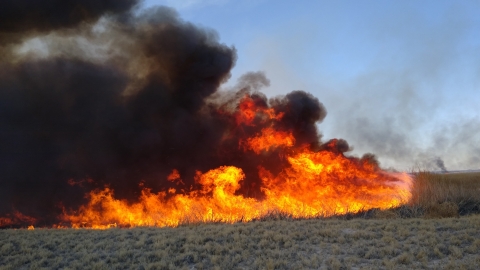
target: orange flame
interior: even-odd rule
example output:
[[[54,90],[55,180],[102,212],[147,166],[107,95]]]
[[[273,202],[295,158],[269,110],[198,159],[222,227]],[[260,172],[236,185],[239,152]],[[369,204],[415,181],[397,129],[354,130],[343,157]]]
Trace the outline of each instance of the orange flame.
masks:
[[[231,223],[241,221],[248,221],[265,216],[271,213],[282,213],[298,218],[305,218],[357,212],[374,208],[386,209],[406,203],[410,198],[411,177],[404,173],[389,173],[379,169],[378,165],[367,160],[345,157],[338,147],[339,140],[335,139],[324,145],[312,147],[299,145],[294,135],[294,130],[276,130],[277,125],[286,129],[281,123],[284,113],[278,113],[264,103],[257,104],[253,98],[247,95],[240,100],[235,112],[219,112],[229,113],[235,125],[230,131],[232,138],[237,138],[238,147],[248,156],[261,155],[258,160],[277,154],[282,163],[280,169],[273,172],[257,164],[262,199],[250,198],[240,194],[242,183],[246,176],[241,167],[221,166],[203,173],[198,171],[194,179],[198,188],[183,189],[169,188],[156,193],[141,183],[142,190],[138,199],[133,203],[126,200],[115,198],[114,191],[108,187],[87,193],[88,202],[73,213],[65,210],[60,219],[73,228],[87,227],[101,229],[116,227],[155,226],[177,226],[182,223],[215,221]],[[165,179],[178,185],[186,186],[178,169],[173,169]],[[0,225],[12,223],[13,217],[0,219]],[[18,212],[14,218],[34,222]],[[82,186],[83,182],[75,182],[71,179],[70,184]]]
[[[376,208],[384,209],[397,206],[409,200],[411,196],[409,186],[411,179],[407,174],[393,174],[381,171],[367,163],[355,163],[346,157],[326,151],[313,152],[304,147],[302,152],[287,157],[291,166],[275,177],[265,168],[259,167],[259,174],[264,185],[262,189],[266,196],[262,201],[235,194],[245,176],[241,169],[233,166],[223,166],[209,171],[203,174],[198,172],[195,180],[203,188],[183,194],[176,194],[168,198],[167,192],[152,193],[149,189],[144,188],[137,203],[130,204],[123,200],[115,199],[113,191],[107,187],[103,190],[90,192],[88,204],[80,208],[78,214],[66,215],[62,218],[76,228],[84,226],[102,229],[112,227],[112,224],[123,226],[176,226],[182,223],[216,221],[231,223],[259,218],[273,212],[281,212],[296,217],[304,217],[327,216]]]
[[[409,200],[411,195],[409,189],[410,177],[406,174],[393,174],[379,171],[370,164],[356,164],[351,160],[341,155],[326,151],[312,152],[306,150],[287,159],[292,166],[284,170],[280,175],[275,178],[266,170],[260,170],[260,175],[265,185],[264,191],[268,198],[272,198],[271,203],[282,212],[286,212],[296,217],[311,217],[321,215],[327,216],[335,214],[342,214],[375,208],[385,209],[397,206]]]
[[[258,119],[262,122],[272,119],[279,120],[284,116],[284,113],[276,113],[274,109],[265,107],[261,107],[256,105],[254,100],[250,96],[246,95],[239,102],[238,109],[235,113],[235,115],[237,126],[242,124],[251,126],[255,124],[253,120]]]
[[[176,183],[178,185],[185,185],[185,183],[181,180],[180,175],[177,169],[175,169],[167,176],[167,180]],[[170,193],[175,193],[175,191],[173,190],[169,190]]]
[[[267,151],[273,148],[277,147],[282,146],[286,147],[294,145],[295,139],[290,132],[277,131],[272,128],[264,128],[258,136],[252,138],[248,138],[245,142],[241,141],[241,145],[246,149],[249,149],[253,151],[257,154],[259,154],[263,151]]]
[[[27,223],[28,224],[33,224],[37,222],[38,221],[34,218],[24,214],[18,211],[14,211],[13,214],[11,214],[6,217],[0,217],[0,227],[6,227],[14,225],[23,224]]]
[[[178,171],[179,170],[174,169],[170,175],[168,175],[167,180],[172,181],[174,181],[180,179],[180,175]]]

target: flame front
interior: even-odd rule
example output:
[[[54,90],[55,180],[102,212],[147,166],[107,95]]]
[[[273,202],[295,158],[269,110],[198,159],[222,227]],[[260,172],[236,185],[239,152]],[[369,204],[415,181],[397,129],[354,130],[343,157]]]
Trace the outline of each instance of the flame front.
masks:
[[[298,109],[281,104],[276,107],[250,95],[244,95],[233,109],[224,108],[218,109],[218,114],[227,121],[225,132],[217,149],[212,149],[212,153],[219,153],[221,163],[201,172],[197,170],[192,179],[182,174],[181,168],[169,168],[170,172],[159,182],[171,185],[155,193],[141,181],[141,193],[134,202],[115,197],[114,188],[92,189],[86,196],[88,202],[76,209],[64,209],[57,227],[86,227],[102,229],[114,227],[157,226],[177,226],[184,223],[207,222],[245,222],[274,213],[284,214],[297,218],[305,218],[350,213],[376,208],[385,209],[401,205],[410,199],[410,177],[406,174],[395,174],[382,171],[376,162],[368,158],[347,157],[343,153],[349,149],[345,141],[334,139],[322,144],[312,129],[319,116],[303,118],[305,108]],[[10,217],[0,219],[0,225],[15,224],[17,219],[34,225],[35,220],[18,212]],[[71,187],[94,184],[94,178],[83,181],[68,181]],[[305,94],[299,93],[298,97],[305,98]],[[222,158],[221,153],[226,153],[226,159]],[[190,187],[185,183],[193,183]],[[304,134],[314,134],[309,137]]]
[[[128,227],[137,226],[176,226],[182,223],[211,221],[232,223],[242,221],[248,221],[273,213],[282,213],[301,218],[350,213],[376,208],[385,209],[397,206],[409,200],[411,195],[409,188],[410,178],[406,173],[394,174],[380,171],[369,164],[354,163],[346,157],[327,151],[312,152],[305,148],[302,152],[286,157],[291,166],[276,176],[259,166],[259,175],[262,180],[265,198],[260,200],[235,194],[245,176],[242,169],[232,166],[224,166],[202,173],[198,172],[195,181],[203,187],[184,194],[167,195],[175,191],[153,193],[148,189],[144,188],[137,203],[129,204],[123,200],[115,199],[113,191],[107,187],[103,190],[89,192],[89,203],[79,209],[78,214],[66,215],[62,218],[76,227],[86,226],[101,229],[119,225]],[[178,171],[174,170],[171,175],[177,175]]]
[[[356,158],[346,154],[350,149],[346,141],[337,138],[324,142],[318,128],[328,112],[319,99],[300,89],[283,95],[268,97],[260,90],[271,83],[263,72],[248,72],[238,78],[238,83],[225,85],[238,58],[235,48],[221,43],[216,32],[185,21],[169,8],[164,7],[137,11],[137,0],[116,0],[98,5],[88,4],[62,5],[58,10],[40,5],[31,19],[29,6],[1,5],[6,14],[20,14],[0,21],[0,101],[0,139],[2,143],[0,171],[0,228],[77,227],[105,228],[122,226],[176,226],[183,223],[214,221],[228,222],[247,221],[277,212],[295,217],[326,216],[376,208],[396,207],[410,198],[408,175],[394,175],[381,170],[373,155]],[[38,38],[46,47],[39,51],[34,48],[24,50],[25,44]],[[58,14],[81,14],[67,20],[58,20]],[[68,46],[56,53],[56,47]]]

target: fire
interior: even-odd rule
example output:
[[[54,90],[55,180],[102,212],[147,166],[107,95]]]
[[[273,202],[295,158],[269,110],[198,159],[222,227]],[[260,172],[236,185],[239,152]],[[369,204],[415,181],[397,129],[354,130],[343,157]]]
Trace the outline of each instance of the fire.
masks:
[[[178,171],[179,170],[174,169],[171,174],[167,177],[167,180],[171,181],[175,181],[179,179],[180,179],[180,175]]]
[[[234,222],[241,220],[250,220],[259,216],[257,207],[261,207],[261,202],[234,194],[239,187],[239,183],[244,177],[242,170],[232,166],[224,166],[204,173],[197,173],[196,181],[203,185],[203,189],[184,194],[179,194],[167,199],[168,192],[153,193],[147,188],[143,189],[138,203],[130,204],[123,200],[115,199],[112,190],[108,188],[98,191],[92,191],[89,195],[90,202],[79,209],[79,215],[65,215],[63,219],[71,223],[74,228],[84,227],[86,226],[99,229],[110,228],[112,223],[130,227],[135,226],[176,226],[181,223],[209,221]]]
[[[177,226],[184,223],[207,222],[222,222],[229,223],[250,221],[274,213],[281,213],[297,218],[306,218],[351,213],[374,208],[386,209],[406,203],[411,198],[410,187],[411,178],[406,174],[383,172],[376,163],[368,160],[345,156],[340,140],[334,139],[325,144],[314,146],[299,142],[294,129],[290,130],[281,125],[285,113],[258,103],[248,95],[240,100],[235,110],[231,114],[234,124],[229,133],[238,146],[236,154],[249,156],[249,162],[260,162],[254,167],[260,183],[261,196],[250,197],[241,192],[247,177],[243,167],[226,164],[202,172],[198,170],[193,178],[195,185],[188,189],[185,182],[189,182],[177,168],[171,168],[171,173],[159,181],[172,182],[175,186],[156,192],[140,183],[141,191],[137,200],[133,202],[115,197],[114,189],[107,187],[90,191],[86,197],[88,202],[77,209],[64,209],[56,227],[62,227],[106,229],[116,227],[159,226]],[[33,219],[16,212],[14,217],[0,219],[0,225],[14,224],[13,218],[35,223]],[[69,181],[70,186],[80,186],[94,182],[89,178],[88,181]],[[272,158],[276,158],[274,162],[267,162]]]
[[[37,222],[38,221],[34,218],[30,216],[24,214],[18,211],[14,211],[13,214],[9,215],[6,217],[0,217],[0,227],[4,227],[13,225],[21,223],[26,223],[33,224]]]
[[[0,52],[2,59],[0,66],[0,138],[5,146],[0,153],[0,227],[83,227],[100,228],[147,226],[177,226],[182,223],[215,221],[228,223],[253,220],[274,213],[282,213],[294,217],[328,216],[370,209],[395,207],[407,201],[410,195],[408,175],[395,175],[382,171],[372,156],[358,158],[345,155],[350,148],[345,140],[322,141],[318,126],[328,113],[322,103],[310,93],[300,90],[269,98],[259,91],[270,83],[264,72],[248,72],[240,77],[235,85],[225,85],[237,58],[236,48],[221,43],[218,36],[210,30],[182,20],[170,9],[164,7],[138,11],[135,7],[136,0],[118,0],[99,5],[65,5],[56,11],[67,14],[80,10],[83,15],[63,22],[48,8],[33,16],[13,16],[14,20],[0,26]],[[22,48],[35,38],[41,40],[47,53]],[[11,4],[16,14],[24,9]],[[55,48],[66,45],[66,49],[56,53]],[[87,42],[65,42],[71,39]]]
[[[327,216],[338,214],[352,213],[373,208],[385,209],[397,206],[411,199],[408,185],[411,178],[406,174],[393,174],[381,171],[367,163],[356,163],[346,157],[327,151],[313,152],[304,147],[302,152],[290,155],[287,159],[291,166],[276,176],[259,166],[259,174],[262,180],[265,199],[259,200],[236,194],[245,175],[241,169],[233,166],[223,166],[204,173],[198,172],[195,181],[203,187],[184,194],[177,194],[169,198],[167,192],[152,193],[149,189],[144,188],[137,204],[129,204],[123,200],[115,199],[113,191],[107,187],[103,190],[89,192],[89,203],[79,209],[78,214],[72,215],[65,214],[63,219],[75,228],[84,226],[101,229],[112,227],[112,224],[130,227],[139,226],[176,226],[182,223],[215,221],[230,223],[255,219],[273,213],[284,213],[298,218],[305,217]]]
[[[276,131],[272,128],[266,128],[262,129],[261,133],[254,137],[250,138],[245,142],[242,141],[241,143],[245,149],[249,149],[253,151],[259,155],[262,151],[267,151],[273,148],[277,147],[282,146],[286,147],[294,145],[295,140],[292,134],[288,132]]]
[[[264,191],[272,204],[280,211],[289,213],[295,217],[311,217],[321,215],[341,214],[374,208],[386,209],[397,206],[411,198],[408,192],[398,182],[403,183],[409,179],[407,175],[403,174],[396,176],[379,171],[369,164],[356,164],[351,160],[343,156],[327,151],[313,152],[306,150],[287,158],[292,167],[286,169],[279,176],[274,177],[267,171],[261,169],[261,176],[265,186]]]
[[[235,114],[236,121],[237,125],[243,124],[249,126],[255,125],[254,120],[258,119],[262,122],[273,119],[279,120],[285,115],[282,112],[276,113],[274,109],[262,106],[258,106],[255,102],[249,95],[245,95],[239,102],[238,109]]]
[[[262,126],[260,130],[238,140],[239,149],[257,155],[261,155],[275,149],[286,164],[279,172],[275,173],[259,164],[256,169],[261,183],[262,198],[253,198],[245,196],[239,191],[246,176],[242,168],[231,166],[222,166],[203,172],[197,171],[194,181],[201,188],[188,190],[171,188],[156,193],[147,187],[143,188],[137,202],[131,204],[125,200],[115,198],[114,191],[107,187],[102,190],[91,191],[88,195],[88,203],[82,206],[73,214],[65,211],[61,219],[75,228],[84,227],[103,229],[120,226],[126,227],[145,226],[177,226],[184,223],[216,221],[229,223],[250,221],[272,213],[282,213],[298,218],[305,218],[350,213],[376,208],[385,209],[398,206],[410,199],[410,177],[406,174],[393,174],[380,170],[377,165],[362,159],[347,157],[337,150],[339,140],[330,140],[322,149],[314,151],[307,145],[296,146],[296,140],[292,131],[274,128],[284,116],[284,112],[277,112],[272,108],[257,104],[254,99],[247,95],[239,101],[237,109],[233,113],[236,128]],[[179,170],[174,168],[165,179],[178,185],[185,185]]]

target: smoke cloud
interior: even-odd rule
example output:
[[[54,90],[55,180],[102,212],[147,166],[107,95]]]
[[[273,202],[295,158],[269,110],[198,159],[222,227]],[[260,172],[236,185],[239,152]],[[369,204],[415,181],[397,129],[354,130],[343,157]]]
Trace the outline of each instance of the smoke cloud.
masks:
[[[236,49],[221,43],[215,31],[199,27],[180,19],[173,9],[162,7],[142,11],[134,15],[132,11],[139,2],[134,0],[110,1],[28,1],[3,1],[0,11],[0,26],[1,44],[11,44],[2,48],[2,60],[0,67],[0,218],[16,211],[38,219],[40,224],[53,224],[61,212],[76,208],[85,201],[84,195],[87,191],[108,186],[115,190],[116,196],[131,201],[138,197],[141,183],[155,191],[162,190],[176,184],[166,180],[173,169],[178,169],[187,190],[196,184],[193,180],[196,173],[225,165],[239,166],[244,170],[246,177],[239,192],[245,196],[262,198],[257,169],[259,165],[277,174],[284,162],[276,150],[260,155],[246,151],[238,146],[238,142],[261,132],[263,127],[274,127],[278,130],[291,131],[296,138],[295,147],[307,144],[316,149],[325,149],[329,145],[342,153],[350,149],[345,141],[322,144],[316,124],[325,118],[326,110],[316,97],[302,91],[294,91],[286,95],[269,99],[258,91],[270,82],[262,72],[247,73],[239,79],[237,86],[227,91],[219,91],[219,86],[228,79],[236,60]],[[284,117],[278,119],[253,118],[253,124],[239,122],[238,108],[240,100],[250,100],[259,108],[272,108]],[[34,39],[47,49],[44,55],[32,53],[19,53],[19,48],[35,46]]]
[[[87,0],[83,1],[69,0],[31,0],[19,1],[7,0],[2,2],[2,9],[0,9],[0,32],[5,33],[20,33],[24,32],[37,31],[41,32],[70,27],[74,27],[82,23],[94,22],[104,14],[117,14],[127,12],[139,2],[139,0]]]

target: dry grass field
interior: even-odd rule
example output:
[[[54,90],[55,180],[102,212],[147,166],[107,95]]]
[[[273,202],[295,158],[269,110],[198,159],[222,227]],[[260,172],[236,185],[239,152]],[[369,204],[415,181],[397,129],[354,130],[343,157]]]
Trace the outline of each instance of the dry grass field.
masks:
[[[260,221],[230,225],[220,224],[187,225],[176,228],[148,228],[97,230],[50,229],[22,230],[0,230],[0,269],[363,269],[421,269],[477,269],[480,264],[480,215],[468,217],[439,219],[363,219],[341,220],[337,219],[323,220],[293,220]]]
[[[425,172],[416,173],[414,184],[412,190],[412,199],[409,205],[423,209],[425,217],[429,218],[474,214],[480,214],[480,172],[470,173],[458,173],[436,174]]]
[[[353,215],[295,221],[287,216],[278,215],[248,223],[224,224],[217,223],[201,224],[185,224],[176,228],[144,228],[97,230],[81,229],[70,229],[0,230],[0,269],[478,269],[480,262],[480,191],[480,174],[434,174],[422,172],[416,174],[415,193],[409,205],[385,211],[373,210]]]

